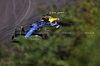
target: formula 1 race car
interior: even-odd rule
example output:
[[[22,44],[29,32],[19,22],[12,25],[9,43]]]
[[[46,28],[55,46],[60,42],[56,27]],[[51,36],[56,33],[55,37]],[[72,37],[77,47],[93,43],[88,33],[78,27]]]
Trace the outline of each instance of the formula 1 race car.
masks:
[[[32,35],[37,35],[42,37],[40,38],[46,38],[47,36],[47,34],[38,34],[39,31],[42,30],[43,27],[50,26],[55,26],[55,28],[59,28],[60,26],[57,22],[53,21],[52,22],[51,24],[49,20],[49,22],[46,22],[42,20],[39,21],[35,22],[37,23],[30,24],[30,29],[25,30],[23,26],[21,26],[15,30],[15,31],[12,36],[12,41],[16,36],[20,35],[24,35],[26,39],[27,38],[28,38]],[[49,15],[51,21],[52,20],[58,20],[58,18],[54,18],[50,16]]]
[[[28,33],[31,29],[32,31],[32,25],[34,24],[31,24],[30,27],[30,29],[29,29],[24,30],[26,29],[22,26],[21,26],[15,30],[13,34],[12,35],[12,40],[16,38],[18,36],[23,35],[24,37],[27,33],[30,34]],[[44,38],[44,40],[47,36],[47,34],[40,33],[42,34],[38,33],[41,29],[42,30],[43,27],[39,27],[41,28],[38,28],[31,33],[31,35],[36,35],[38,37]]]

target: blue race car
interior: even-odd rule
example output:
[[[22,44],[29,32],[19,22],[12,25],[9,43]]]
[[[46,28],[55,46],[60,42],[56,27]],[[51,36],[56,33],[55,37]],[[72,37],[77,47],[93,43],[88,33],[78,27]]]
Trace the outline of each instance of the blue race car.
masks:
[[[20,35],[24,35],[26,39],[27,38],[28,38],[32,35],[38,35],[43,37],[41,38],[46,38],[47,35],[45,34],[46,35],[42,34],[38,34],[37,32],[41,30],[43,27],[50,26],[55,26],[55,28],[59,28],[60,26],[57,22],[53,21],[51,24],[50,21],[47,22],[43,20],[39,20],[41,21],[37,21],[36,23],[30,24],[30,29],[25,30],[23,26],[20,26],[20,28],[18,28],[15,30],[15,34],[14,32],[12,38],[13,40],[16,36]],[[53,18],[52,17],[52,19],[53,19]],[[54,17],[54,19],[55,19],[55,18]]]

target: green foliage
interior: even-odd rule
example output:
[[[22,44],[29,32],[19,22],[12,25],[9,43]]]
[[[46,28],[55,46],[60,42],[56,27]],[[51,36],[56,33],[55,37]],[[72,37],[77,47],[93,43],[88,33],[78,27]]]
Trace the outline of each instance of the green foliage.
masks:
[[[100,46],[100,40],[99,42],[100,36],[100,29],[99,31],[100,26],[99,21],[100,23],[100,10],[99,6],[98,1],[90,0],[86,0],[84,1],[80,1],[82,2],[77,1],[77,2],[78,3],[69,5],[69,7],[64,8],[60,9],[66,13],[59,15],[62,21],[62,23],[66,26],[62,26],[58,29],[55,29],[55,27],[47,27],[42,30],[43,33],[48,32],[49,34],[49,35],[48,39],[31,38],[27,39],[26,39],[22,36],[18,36],[16,40],[18,41],[14,43],[12,48],[8,49],[9,47],[4,44],[0,50],[0,64],[6,66],[26,66],[100,66]],[[57,8],[55,7],[57,6],[53,5],[54,8]]]

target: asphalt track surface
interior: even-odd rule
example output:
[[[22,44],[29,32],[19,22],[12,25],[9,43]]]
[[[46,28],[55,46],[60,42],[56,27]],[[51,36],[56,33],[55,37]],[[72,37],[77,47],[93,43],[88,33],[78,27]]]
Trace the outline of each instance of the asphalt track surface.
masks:
[[[0,0],[0,41],[2,41],[6,42],[11,40],[11,36],[15,29],[20,26],[23,25],[24,27],[28,27],[29,24],[33,23],[38,20],[40,19],[41,15],[39,12],[39,8],[41,10],[47,11],[45,10],[51,9],[49,10],[53,10],[52,4],[53,6],[54,4],[58,7],[57,8],[59,12],[59,9],[65,7],[66,5],[67,4],[68,4],[66,0]]]

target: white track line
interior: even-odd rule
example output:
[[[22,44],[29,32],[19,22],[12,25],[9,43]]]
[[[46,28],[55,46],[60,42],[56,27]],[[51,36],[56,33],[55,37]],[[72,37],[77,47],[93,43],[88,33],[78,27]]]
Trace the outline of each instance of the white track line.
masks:
[[[16,26],[19,25],[20,22],[25,18],[29,11],[31,6],[31,0],[29,0],[29,6],[24,16],[23,17]]]
[[[28,13],[30,9],[31,4],[31,0],[29,0],[29,6],[25,14],[22,19],[18,22],[16,26],[13,26],[15,27],[11,29],[15,29],[17,25],[19,25],[24,18],[25,18]],[[6,39],[4,38],[8,37],[9,34],[11,34],[10,33],[6,34],[7,36],[3,38],[1,39]]]
[[[25,17],[29,11],[31,4],[31,0],[29,0],[29,6],[25,14],[21,20],[18,19],[15,23],[18,23],[16,25],[10,28],[9,27],[2,29],[0,33],[2,33],[2,30],[4,32],[8,30],[3,30],[8,28],[11,29],[15,29],[21,22]]]

